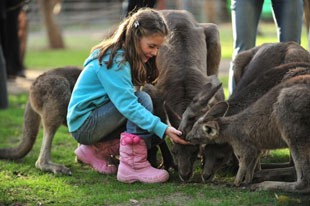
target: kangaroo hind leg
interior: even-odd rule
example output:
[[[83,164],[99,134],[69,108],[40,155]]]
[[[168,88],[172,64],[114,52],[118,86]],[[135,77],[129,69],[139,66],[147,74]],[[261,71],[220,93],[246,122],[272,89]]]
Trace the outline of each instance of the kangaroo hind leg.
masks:
[[[52,77],[48,79],[47,78],[46,83],[50,83],[51,89],[46,92],[41,98],[45,101],[43,101],[41,111],[40,111],[43,124],[43,138],[40,152],[38,160],[36,162],[36,167],[44,171],[49,171],[55,173],[55,174],[60,173],[68,175],[72,174],[70,169],[61,164],[57,164],[52,162],[51,158],[51,154],[52,142],[55,134],[60,125],[65,122],[66,118],[67,109],[71,94],[70,87],[67,81],[61,78],[52,78]]]

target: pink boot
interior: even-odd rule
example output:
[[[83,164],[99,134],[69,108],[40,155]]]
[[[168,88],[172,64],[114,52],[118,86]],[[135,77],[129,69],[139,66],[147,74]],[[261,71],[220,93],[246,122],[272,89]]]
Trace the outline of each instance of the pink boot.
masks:
[[[147,160],[147,148],[145,143],[143,139],[138,136],[127,133],[121,133],[120,150],[120,164],[118,170],[117,177],[118,181],[128,183],[132,183],[138,181],[145,183],[151,183],[164,182],[168,180],[169,176],[168,172],[165,170],[153,168]]]
[[[118,139],[113,139],[111,140],[97,143],[94,145],[93,146],[95,150],[95,154],[98,158],[102,159],[106,159],[107,157],[119,155],[120,140]]]
[[[108,162],[107,162],[111,155],[117,155],[119,152],[119,141],[118,139],[116,140],[111,140],[106,142],[98,143],[94,145],[89,146],[87,145],[81,145],[75,150],[75,154],[76,154],[78,159],[82,161],[83,163],[91,165],[95,170],[101,173],[106,174],[115,174],[117,169],[115,165],[109,165]]]

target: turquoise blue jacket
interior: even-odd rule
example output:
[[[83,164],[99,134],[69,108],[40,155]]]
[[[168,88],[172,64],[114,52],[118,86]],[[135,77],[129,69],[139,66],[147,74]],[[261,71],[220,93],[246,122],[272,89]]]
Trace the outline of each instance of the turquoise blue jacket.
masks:
[[[94,51],[84,62],[84,68],[77,81],[73,90],[71,98],[68,107],[67,120],[69,131],[72,132],[76,131],[84,122],[89,116],[93,110],[103,105],[109,101],[111,101],[122,115],[134,123],[141,128],[157,135],[158,137],[163,138],[167,125],[161,122],[159,118],[146,109],[139,103],[137,98],[134,93],[134,88],[131,77],[130,66],[128,62],[121,62],[123,58],[124,52],[123,50],[119,50],[116,54],[113,60],[113,64],[111,68],[107,69],[106,64],[102,63],[102,66],[99,65],[98,57],[98,51]],[[110,55],[106,55],[101,62],[107,62]]]

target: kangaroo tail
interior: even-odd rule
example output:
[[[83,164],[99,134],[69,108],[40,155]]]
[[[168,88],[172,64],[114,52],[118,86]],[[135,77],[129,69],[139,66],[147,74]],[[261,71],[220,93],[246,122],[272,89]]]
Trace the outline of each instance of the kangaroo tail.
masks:
[[[39,131],[39,129],[41,118],[39,114],[34,111],[31,105],[30,100],[28,100],[24,114],[23,127],[23,136],[18,146],[17,147],[9,148],[4,148],[0,149],[0,159],[18,159],[22,158],[28,154],[31,150],[34,144]]]

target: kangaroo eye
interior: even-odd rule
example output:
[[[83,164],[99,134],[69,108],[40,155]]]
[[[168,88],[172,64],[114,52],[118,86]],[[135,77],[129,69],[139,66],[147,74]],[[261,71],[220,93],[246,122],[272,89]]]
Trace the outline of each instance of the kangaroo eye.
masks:
[[[207,133],[210,133],[211,129],[211,128],[206,125],[203,125],[203,131]]]
[[[210,135],[213,136],[217,135],[216,134],[216,133],[215,129],[211,129]]]
[[[210,127],[206,125],[203,126],[203,131],[211,136],[216,136],[217,132],[215,129]]]

